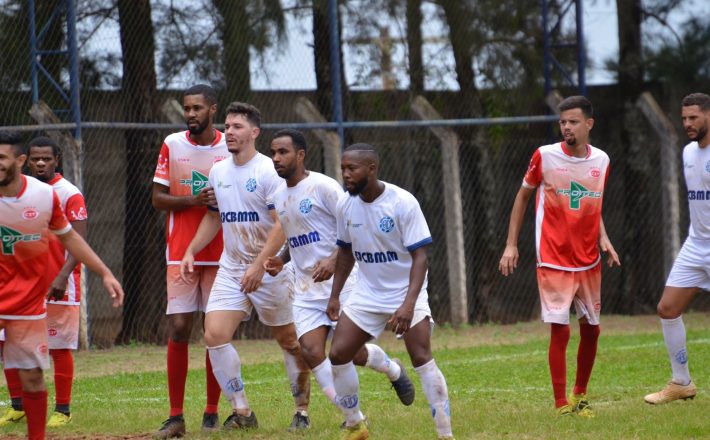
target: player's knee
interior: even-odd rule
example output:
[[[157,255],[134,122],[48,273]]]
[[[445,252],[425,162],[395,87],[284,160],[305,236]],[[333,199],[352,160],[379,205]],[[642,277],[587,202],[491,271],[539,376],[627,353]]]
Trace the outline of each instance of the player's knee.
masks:
[[[22,385],[22,389],[27,392],[38,392],[43,391],[46,389],[43,376],[43,371],[39,368],[34,368],[32,369],[20,369],[19,372],[20,378]]]
[[[184,318],[176,316],[172,316],[169,320],[169,336],[171,340],[182,343],[189,342],[190,335],[192,330],[192,321]]]
[[[304,359],[310,366],[314,367],[320,364],[325,358],[325,352],[323,348],[316,347],[312,347],[301,345],[301,354]]]
[[[431,352],[422,351],[420,352],[416,352],[410,353],[410,357],[413,367],[418,367],[425,364],[429,362],[433,359]]]
[[[657,306],[657,312],[658,316],[662,319],[675,319],[681,315],[682,311],[670,304],[664,302],[660,302]]]

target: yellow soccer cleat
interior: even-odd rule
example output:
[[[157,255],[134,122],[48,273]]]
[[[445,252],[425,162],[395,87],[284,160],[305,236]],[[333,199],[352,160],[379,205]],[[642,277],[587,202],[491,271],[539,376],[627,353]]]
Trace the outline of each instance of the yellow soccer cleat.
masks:
[[[568,404],[557,408],[557,416],[571,416],[575,414],[573,405]]]
[[[342,440],[367,440],[369,437],[369,431],[365,420],[362,420],[353,426],[345,428],[342,438]]]
[[[455,440],[453,436],[447,436],[445,437],[438,437],[438,440]]]
[[[674,382],[670,381],[661,391],[647,395],[643,398],[646,403],[655,405],[668,403],[677,400],[681,399],[685,400],[694,398],[696,394],[696,386],[692,381],[687,385],[681,385]]]
[[[69,415],[56,411],[55,411],[49,419],[47,423],[47,427],[52,428],[57,428],[65,426],[70,423],[72,419],[71,415]]]
[[[591,418],[596,417],[590,405],[586,394],[580,394],[576,395],[571,392],[568,398],[569,405],[573,408],[573,412],[577,414],[578,416],[587,418]]]
[[[13,423],[16,423],[22,420],[26,415],[24,411],[19,411],[12,408],[8,408],[8,410],[0,418],[0,426],[7,426]]]

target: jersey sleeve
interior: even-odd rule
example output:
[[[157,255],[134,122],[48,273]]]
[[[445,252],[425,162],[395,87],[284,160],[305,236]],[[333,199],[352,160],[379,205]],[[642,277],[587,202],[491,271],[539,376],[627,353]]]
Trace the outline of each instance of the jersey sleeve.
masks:
[[[216,177],[214,176],[215,172],[215,167],[213,166],[210,170],[208,176],[208,186],[213,189],[217,188],[216,183]],[[219,212],[219,208],[217,204],[217,206],[209,206],[208,204],[207,209],[210,211]],[[216,192],[215,190],[215,194],[216,196]]]
[[[167,144],[163,143],[159,154],[155,172],[153,182],[161,184],[169,187],[170,183],[169,154],[169,148]]]
[[[65,214],[69,222],[82,221],[87,220],[87,214],[84,197],[79,193],[77,193],[70,197],[67,201],[65,209]]]
[[[333,216],[336,216],[337,207],[338,201],[344,193],[343,189],[340,186],[335,180],[327,179],[328,184],[319,186],[319,196],[322,202],[324,209]]]
[[[339,247],[351,249],[352,242],[349,234],[349,230],[347,226],[349,213],[347,196],[343,195],[337,203],[335,215],[336,219],[336,243]]]
[[[276,193],[280,190],[282,186],[285,186],[285,180],[278,176],[272,166],[271,170],[273,173],[268,173],[265,177],[263,186],[264,190],[264,195],[267,207],[267,209],[271,210],[275,209],[275,197]]]
[[[534,153],[531,159],[523,180],[523,186],[531,189],[536,188],[541,184],[542,180],[542,163],[540,149],[538,148]]]
[[[398,223],[402,236],[403,244],[410,253],[421,247],[432,243],[432,237],[425,218],[417,200],[412,196],[411,200],[407,200],[399,205],[400,212],[397,216]]]
[[[52,211],[49,223],[49,229],[57,235],[62,235],[68,232],[72,229],[71,225],[67,219],[62,209],[61,203],[59,198],[54,189],[52,192],[53,196]]]

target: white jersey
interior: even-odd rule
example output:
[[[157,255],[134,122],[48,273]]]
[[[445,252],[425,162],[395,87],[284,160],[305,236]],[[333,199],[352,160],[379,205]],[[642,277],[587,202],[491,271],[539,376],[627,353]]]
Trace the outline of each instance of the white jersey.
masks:
[[[221,221],[224,246],[219,266],[229,270],[236,270],[254,261],[266,243],[268,235],[275,223],[272,217],[273,203],[273,195],[284,182],[275,171],[272,161],[261,153],[257,153],[250,161],[243,165],[236,165],[232,158],[216,163],[209,172],[209,186],[214,189]]]
[[[691,142],[683,149],[683,159],[684,173],[688,194],[689,214],[690,218],[689,237],[696,239],[710,239],[710,147],[700,148],[697,142]]]
[[[317,172],[310,171],[308,176],[293,187],[284,186],[274,197],[275,208],[288,243],[291,260],[295,273],[295,298],[294,305],[304,307],[310,301],[327,300],[330,296],[333,278],[322,282],[313,282],[312,278],[316,263],[327,258],[337,250],[336,239],[336,208],[338,200],[342,197],[346,197],[340,184],[332,178]],[[348,280],[355,279],[356,266]]]
[[[371,203],[364,202],[359,196],[347,196],[339,200],[337,207],[337,242],[339,246],[352,249],[353,254],[359,266],[359,274],[357,286],[349,298],[349,303],[373,307],[391,314],[402,304],[408,290],[412,258],[410,252],[432,242],[431,234],[418,202],[412,194],[392,184],[385,182],[384,192]],[[429,301],[426,291],[427,281],[426,276],[417,303]]]

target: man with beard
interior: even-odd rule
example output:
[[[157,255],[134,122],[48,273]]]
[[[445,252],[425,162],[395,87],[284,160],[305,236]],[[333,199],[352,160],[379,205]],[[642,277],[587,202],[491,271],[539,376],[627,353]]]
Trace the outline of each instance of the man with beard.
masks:
[[[662,296],[657,307],[657,313],[660,318],[665,342],[672,368],[672,379],[661,391],[647,395],[644,399],[648,404],[661,404],[680,399],[693,399],[696,394],[696,387],[690,378],[686,345],[686,332],[682,318],[682,314],[700,289],[706,290],[710,289],[710,275],[708,271],[710,260],[708,244],[710,239],[710,147],[710,135],[708,129],[710,125],[710,96],[703,93],[692,93],[682,99],[682,123],[691,142],[683,148],[683,163],[690,217],[690,224],[688,236],[681,249],[668,276]]]
[[[51,285],[47,296],[49,300],[47,307],[48,349],[54,365],[55,409],[47,424],[51,428],[60,427],[67,424],[72,420],[70,408],[74,367],[72,351],[78,348],[81,292],[81,266],[76,259],[63,248],[58,239],[50,235],[50,264],[46,269],[48,274],[57,274]],[[52,186],[59,198],[63,212],[76,232],[85,239],[86,235],[87,212],[84,199],[79,189],[56,172],[61,156],[59,145],[49,137],[36,137],[28,145],[29,154],[28,165],[31,175],[39,180]],[[12,405],[0,419],[0,426],[21,420],[25,416],[22,405],[22,389],[17,369],[8,368],[4,370]]]
[[[445,379],[432,356],[430,340],[433,325],[427,291],[427,249],[432,240],[429,229],[418,202],[412,194],[394,185],[378,180],[379,156],[374,148],[367,144],[353,144],[345,150],[341,163],[344,184],[350,196],[340,198],[336,206],[337,240],[338,247],[332,290],[327,309],[328,317],[338,321],[329,355],[332,368],[337,405],[346,418],[345,440],[363,440],[369,438],[369,431],[359,407],[359,379],[352,360],[369,340],[378,337],[388,323],[399,339],[403,338],[415,371],[419,376],[434,418],[437,434],[440,439],[452,439],[448,391]],[[356,260],[359,268],[357,283],[341,309],[340,296]]]
[[[527,203],[537,188],[536,222],[537,277],[543,321],[550,324],[551,332],[548,358],[557,415],[594,416],[587,397],[587,388],[596,356],[601,305],[601,258],[599,249],[609,253],[608,266],[620,265],[619,259],[606,233],[602,219],[602,198],[609,171],[609,158],[606,153],[588,144],[590,132],[594,124],[592,103],[582,95],[565,98],[558,106],[560,113],[559,125],[564,141],[539,147],[533,155],[512,209],[505,250],[498,267],[504,276],[511,275],[517,266],[519,257],[517,243]],[[570,336],[569,309],[574,301],[580,334],[575,385],[570,395],[566,396],[566,351]]]
[[[16,133],[0,132],[0,234],[2,246],[0,257],[0,329],[4,329],[6,338],[3,348],[3,363],[5,368],[18,370],[22,391],[22,402],[26,413],[29,439],[44,439],[47,410],[47,393],[42,370],[49,368],[47,349],[46,296],[54,277],[47,276],[47,268],[50,264],[50,232],[54,234],[61,244],[77,259],[102,278],[103,284],[112,299],[114,307],[121,306],[124,295],[122,288],[111,272],[87,244],[79,234],[75,232],[64,214],[59,198],[52,187],[32,177],[22,175],[21,170],[27,157],[20,143],[22,138]]]
[[[279,176],[285,180],[286,186],[276,193],[274,201],[276,211],[286,237],[294,275],[294,315],[297,334],[305,360],[311,368],[318,383],[329,400],[335,403],[335,393],[330,362],[325,353],[326,340],[335,327],[335,322],[328,317],[326,311],[331,290],[337,252],[336,237],[336,203],[342,197],[346,197],[340,184],[332,178],[305,168],[306,140],[303,134],[297,130],[285,129],[276,133],[271,144],[272,161]],[[400,400],[405,405],[411,405],[415,396],[414,387],[399,359],[391,359],[378,345],[367,343],[358,352],[353,362],[384,374],[388,377]],[[268,259],[266,269],[272,275],[283,269],[283,257],[278,256]],[[357,274],[353,270],[339,298],[344,303],[357,279]]]
[[[226,143],[231,158],[216,164],[209,173],[209,184],[214,190],[215,205],[209,207],[185,253],[179,270],[187,280],[194,273],[196,256],[221,230],[225,245],[220,261],[220,265],[205,311],[205,339],[215,375],[223,392],[232,405],[233,412],[224,423],[225,429],[249,429],[258,427],[258,421],[247,400],[241,373],[241,363],[238,352],[231,342],[241,322],[249,319],[255,308],[261,322],[271,328],[272,336],[282,349],[295,406],[290,430],[307,429],[310,424],[307,412],[310,396],[310,370],[303,360],[295,329],[293,316],[292,280],[284,271],[272,277],[265,275],[264,263],[282,247],[285,239],[273,205],[274,194],[284,184],[275,171],[271,160],[256,150],[255,143],[260,133],[261,116],[259,110],[250,104],[234,102],[228,106],[225,122]]]
[[[213,127],[213,119],[217,111],[217,98],[215,90],[211,86],[199,84],[189,88],[183,93],[183,108],[188,130],[172,134],[165,139],[161,149],[153,181],[152,202],[155,209],[168,211],[166,234],[167,242],[167,303],[168,329],[167,368],[170,415],[159,430],[153,434],[155,438],[182,437],[185,433],[185,423],[183,415],[184,395],[188,369],[188,344],[196,311],[204,311],[210,291],[216,275],[223,244],[221,237],[217,237],[195,256],[195,270],[183,279],[180,275],[180,263],[188,246],[209,206],[215,203],[214,190],[208,186],[207,177],[214,163],[229,156],[223,134]],[[210,431],[218,428],[218,404],[220,393],[219,385],[213,375],[209,357],[206,352],[206,387],[207,401],[203,416],[202,431]]]

